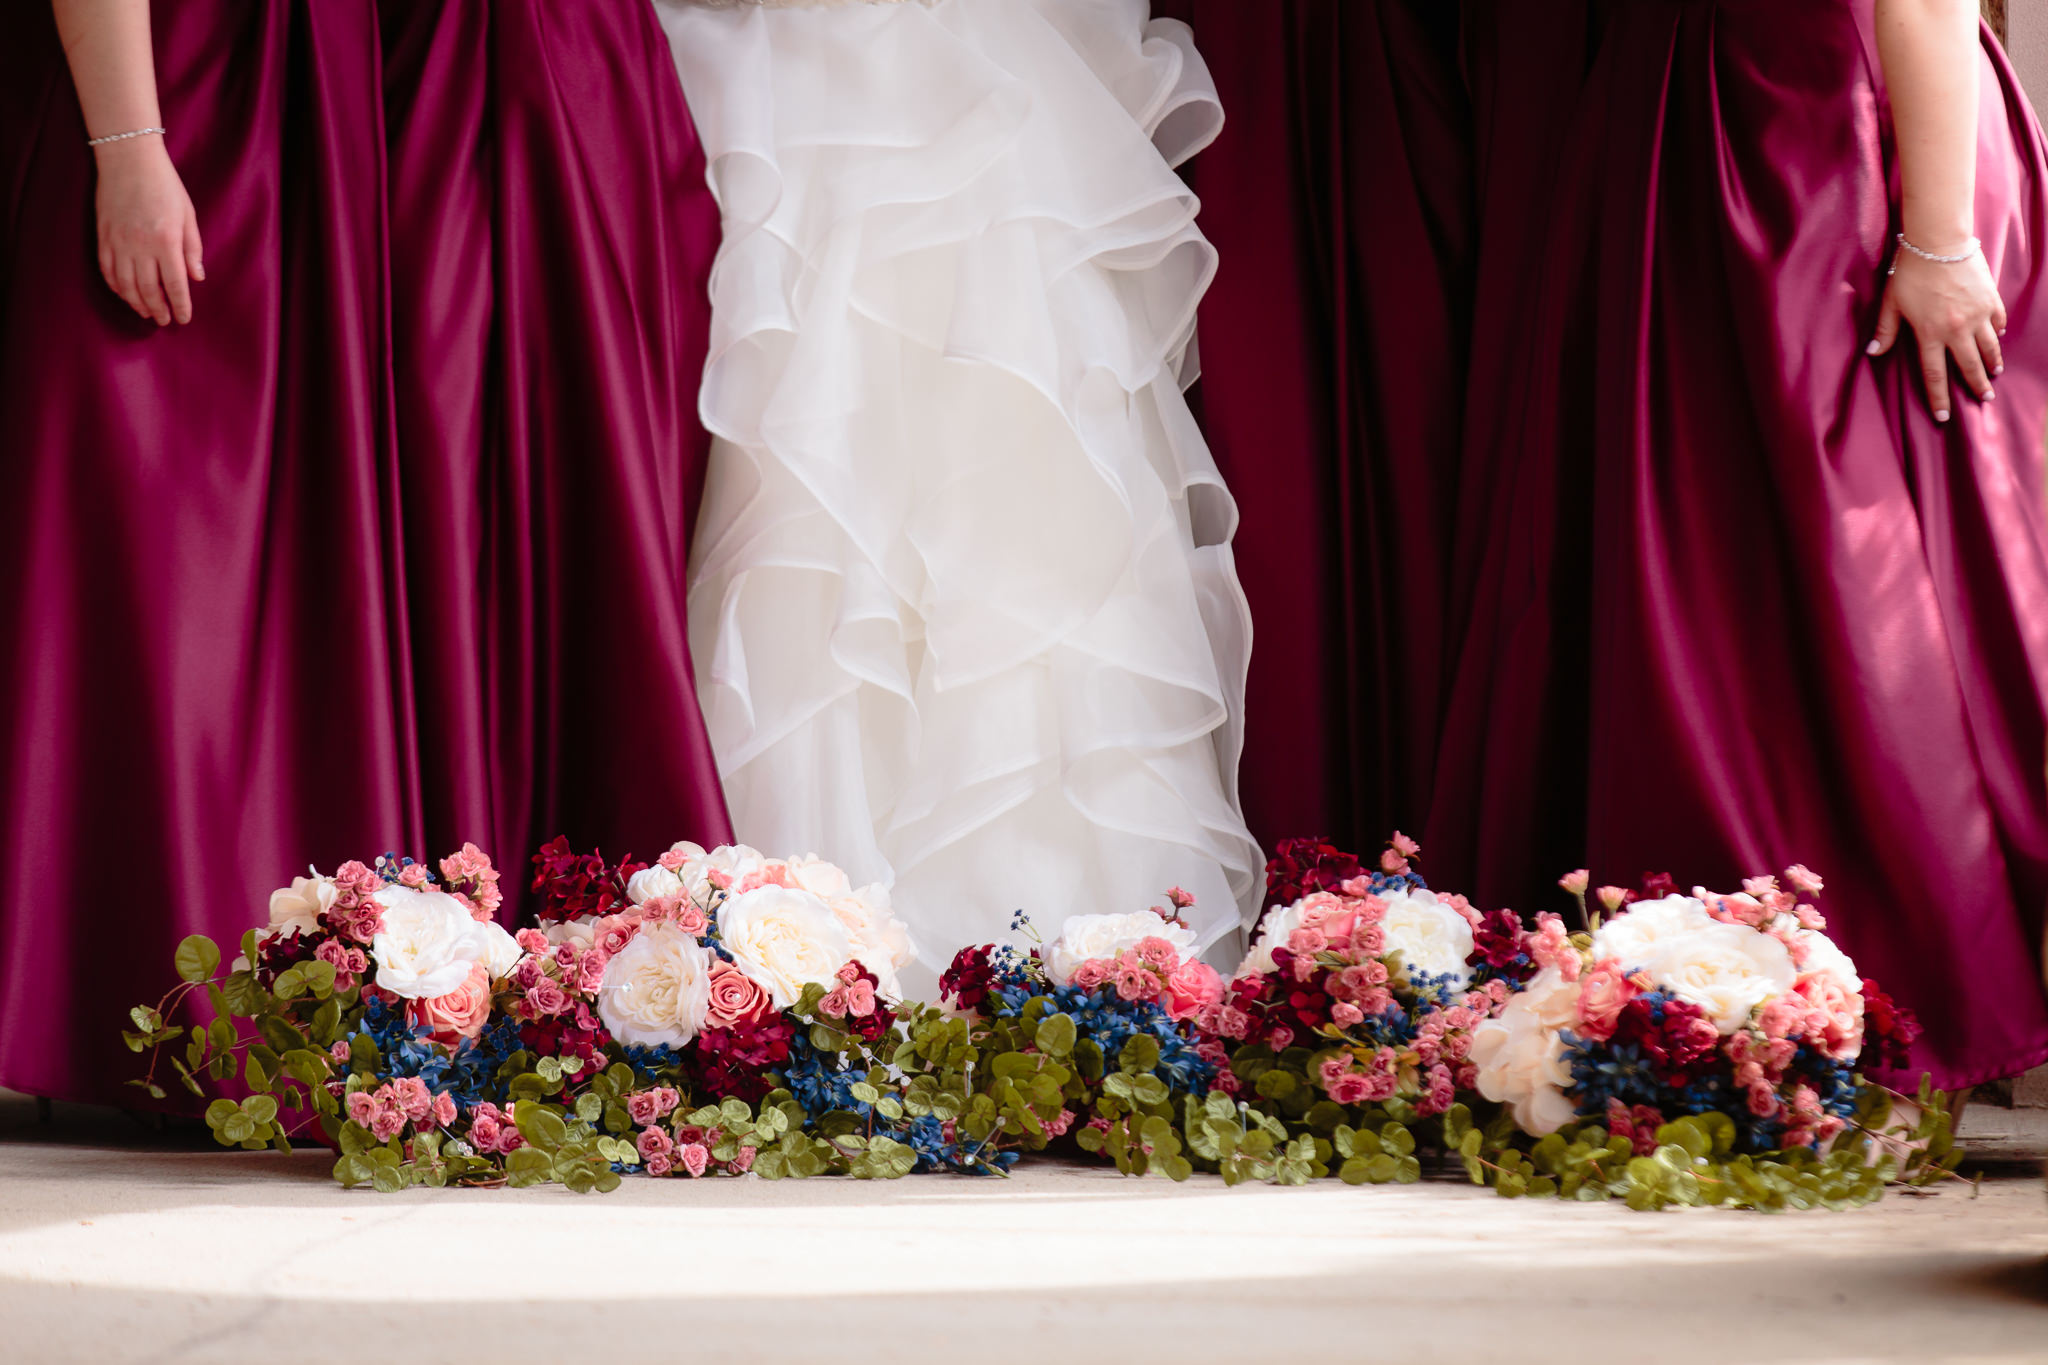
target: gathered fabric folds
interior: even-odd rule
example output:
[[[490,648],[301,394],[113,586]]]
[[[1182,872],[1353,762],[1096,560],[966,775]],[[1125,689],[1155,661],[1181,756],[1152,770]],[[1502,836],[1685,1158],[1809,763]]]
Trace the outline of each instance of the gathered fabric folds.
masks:
[[[1229,548],[1237,513],[1185,404],[1196,308],[1216,265],[1174,166],[1214,136],[1221,112],[1185,25],[1148,19],[1145,0],[950,0],[945,4],[720,10],[661,0],[660,9],[708,155],[726,234],[712,277],[714,322],[701,408],[716,439],[692,563],[690,609],[701,696],[739,837],[768,848],[820,852],[860,877],[887,881],[931,968],[966,943],[1002,938],[1017,908],[1053,925],[1067,913],[1143,908],[1175,884],[1197,896],[1191,919],[1208,943],[1234,931],[1257,898],[1261,860],[1234,797],[1250,624]]]

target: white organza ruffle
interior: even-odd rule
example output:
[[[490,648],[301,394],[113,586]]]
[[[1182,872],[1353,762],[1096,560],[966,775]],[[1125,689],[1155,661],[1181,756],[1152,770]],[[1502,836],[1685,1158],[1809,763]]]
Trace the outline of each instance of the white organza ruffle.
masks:
[[[739,836],[764,848],[819,852],[863,880],[886,880],[933,969],[964,943],[1004,938],[1012,910],[1027,909],[1049,938],[1067,914],[1143,908],[1178,883],[1199,897],[1193,916],[1205,945],[1236,929],[1257,900],[1262,862],[1234,796],[1250,624],[1228,546],[1237,514],[1184,401],[1196,305],[1214,273],[1214,253],[1193,224],[1197,203],[1171,168],[1214,136],[1221,112],[1185,25],[1147,19],[1146,0],[948,0],[936,5],[711,8],[658,0],[725,215],[725,239],[713,274],[714,334],[701,408],[717,439],[693,557],[690,609],[701,696]]]

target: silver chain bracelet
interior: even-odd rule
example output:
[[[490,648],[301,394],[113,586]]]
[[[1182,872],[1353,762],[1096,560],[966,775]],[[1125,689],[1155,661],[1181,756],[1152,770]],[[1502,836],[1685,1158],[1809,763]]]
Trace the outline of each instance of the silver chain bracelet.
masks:
[[[88,148],[149,135],[167,135],[167,128],[159,126],[138,129],[130,131],[88,139]]]

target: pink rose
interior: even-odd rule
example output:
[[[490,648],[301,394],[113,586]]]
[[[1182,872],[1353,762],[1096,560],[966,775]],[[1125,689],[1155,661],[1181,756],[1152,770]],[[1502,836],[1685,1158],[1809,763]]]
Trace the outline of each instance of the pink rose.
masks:
[[[701,1143],[692,1143],[680,1149],[679,1156],[682,1164],[692,1177],[702,1177],[709,1163],[709,1150]]]
[[[1117,995],[1126,1000],[1141,1000],[1151,998],[1157,991],[1159,983],[1155,974],[1137,962],[1119,962],[1116,967],[1115,984]]]
[[[872,984],[865,980],[856,980],[845,988],[847,999],[846,1014],[853,1018],[867,1018],[875,1012],[876,998]]]
[[[517,931],[514,936],[516,942],[523,951],[529,954],[542,954],[548,952],[549,946],[545,933],[535,928],[524,928]]]
[[[559,983],[552,978],[542,975],[526,992],[525,1003],[535,1015],[544,1017],[564,1013],[570,1008],[571,1002]]]
[[[457,1117],[457,1107],[452,1096],[445,1093],[438,1093],[434,1096],[432,1117],[436,1126],[445,1128],[453,1124]]]
[[[481,1153],[490,1154],[497,1150],[501,1134],[500,1120],[491,1112],[483,1112],[481,1110],[473,1117],[468,1136],[469,1143]]]
[[[680,1105],[680,1093],[674,1087],[662,1086],[651,1092],[655,1099],[657,1117],[665,1118]]]
[[[1558,881],[1561,888],[1574,895],[1583,895],[1587,890],[1589,883],[1589,872],[1585,869],[1578,869],[1567,874]]]
[[[1243,1039],[1251,1028],[1251,1016],[1246,1012],[1235,1005],[1224,1005],[1218,1013],[1217,1031],[1230,1038]]]
[[[1268,1032],[1268,1043],[1276,1051],[1283,1050],[1291,1045],[1296,1035],[1293,1029],[1285,1025],[1276,1025]]]
[[[733,1170],[738,1173],[744,1173],[750,1169],[757,1154],[757,1149],[752,1146],[742,1146],[730,1164]]]
[[[661,1117],[657,1094],[651,1090],[627,1095],[625,1103],[629,1117],[636,1126],[644,1127],[654,1123]]]
[[[1166,894],[1169,903],[1177,910],[1183,910],[1193,907],[1196,903],[1195,897],[1180,887],[1173,887]]]
[[[1329,947],[1329,939],[1321,929],[1304,924],[1290,933],[1286,947],[1298,958],[1312,958]]]
[[[370,1091],[357,1091],[347,1095],[346,1108],[350,1120],[365,1128],[369,1127],[378,1109],[377,1104]]]
[[[772,1011],[772,1001],[764,989],[732,964],[721,960],[712,970],[709,980],[709,1003],[706,1023],[709,1028],[729,1028],[739,1024],[758,1022]]]
[[[1331,1012],[1332,1021],[1342,1028],[1352,1028],[1363,1022],[1364,1016],[1358,1006],[1348,1001],[1340,1001],[1333,1005]]]
[[[1165,980],[1164,1005],[1170,1017],[1176,1021],[1188,1019],[1221,1002],[1224,994],[1224,981],[1214,968],[1198,959],[1191,959],[1172,968]]]
[[[1155,935],[1141,939],[1135,946],[1135,952],[1142,963],[1162,972],[1170,972],[1180,961],[1179,952],[1173,944]]]
[[[1328,1088],[1329,1097],[1339,1104],[1350,1105],[1365,1102],[1372,1088],[1369,1077],[1361,1073],[1351,1072],[1338,1077]]]
[[[819,1014],[835,1017],[843,1017],[847,1015],[850,1007],[847,991],[842,987],[830,991],[820,999],[817,1008]]]
[[[1413,858],[1421,852],[1419,843],[1397,830],[1392,835],[1390,841],[1391,846],[1404,857]]]
[[[328,962],[335,967],[334,989],[338,992],[354,989],[360,977],[368,970],[368,958],[361,948],[346,946],[339,939],[330,938],[320,944],[315,951],[316,959]]]
[[[491,985],[488,968],[483,963],[474,963],[463,984],[444,996],[408,1001],[407,1015],[409,1023],[429,1028],[435,1040],[452,1048],[465,1039],[474,1039],[480,1036],[492,1013]]]
[[[673,1157],[666,1154],[658,1154],[646,1160],[645,1169],[650,1176],[664,1176],[670,1173],[674,1167]]]
[[[1597,963],[1580,979],[1579,1009],[1580,1025],[1576,1032],[1589,1040],[1604,1041],[1612,1037],[1623,1010],[1638,992],[1616,959],[1608,958]]]
[[[1804,895],[1819,895],[1824,889],[1824,883],[1821,877],[1802,864],[1796,864],[1785,870],[1784,879],[1798,893]]]
[[[430,1117],[433,1111],[433,1095],[423,1080],[417,1077],[407,1077],[396,1080],[393,1084],[396,1101],[408,1119],[418,1122]]]
[[[1380,859],[1380,868],[1389,875],[1405,875],[1410,869],[1410,862],[1395,849],[1390,848],[1382,852]]]
[[[671,1153],[674,1149],[674,1145],[668,1133],[659,1127],[645,1127],[639,1132],[636,1142],[637,1149],[644,1160]]]
[[[1110,979],[1114,971],[1114,964],[1105,959],[1091,959],[1081,963],[1074,971],[1071,984],[1082,991],[1093,992]]]
[[[1792,994],[1807,1005],[1805,1032],[1830,1057],[1839,1061],[1852,1059],[1860,1053],[1864,1027],[1864,1002],[1860,994],[1846,989],[1837,976],[1830,972],[1815,971],[1798,979]]]

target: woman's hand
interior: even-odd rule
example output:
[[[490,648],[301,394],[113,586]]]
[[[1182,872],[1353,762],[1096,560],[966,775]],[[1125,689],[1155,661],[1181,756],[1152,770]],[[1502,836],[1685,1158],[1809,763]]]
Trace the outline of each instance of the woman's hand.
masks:
[[[1927,399],[1937,422],[1947,422],[1952,412],[1949,365],[1951,355],[1969,391],[1985,402],[1996,396],[1991,381],[2004,371],[2000,338],[2008,325],[2006,311],[1981,249],[1964,262],[1948,263],[1932,262],[1900,246],[1895,271],[1888,283],[1875,336],[1868,349],[1872,356],[1887,354],[1898,339],[1902,321],[1911,328],[1918,346]]]
[[[193,205],[160,137],[152,136],[105,144],[98,148],[98,259],[104,281],[139,315],[162,325],[190,323],[193,315],[191,283],[205,280],[201,240]]]

